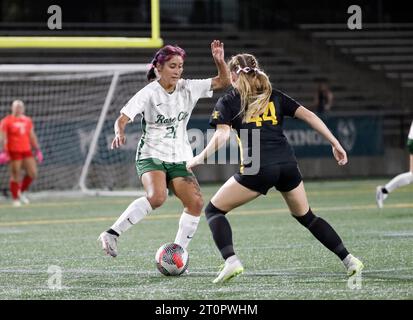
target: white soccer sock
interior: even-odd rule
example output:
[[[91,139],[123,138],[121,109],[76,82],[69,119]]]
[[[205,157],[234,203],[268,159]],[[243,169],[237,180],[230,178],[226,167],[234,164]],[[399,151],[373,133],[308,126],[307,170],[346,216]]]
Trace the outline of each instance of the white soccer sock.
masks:
[[[348,254],[342,261],[345,266],[348,267],[351,260],[354,258],[352,254]]]
[[[180,219],[179,224],[179,228],[174,242],[186,249],[187,248],[197,229],[198,224],[200,220],[200,216],[197,217],[189,214],[184,211],[181,216]]]
[[[395,177],[389,182],[385,185],[386,190],[390,193],[396,189],[403,186],[410,184],[413,182],[413,173],[409,171],[409,172],[404,173],[399,175]]]
[[[120,235],[122,233],[126,231],[133,225],[137,223],[153,210],[149,202],[146,197],[142,197],[137,199],[131,203],[114,224],[112,225],[111,229],[115,231]]]
[[[235,255],[233,255],[229,257],[224,261],[228,264],[231,264],[237,262],[237,261],[240,262],[237,256]]]

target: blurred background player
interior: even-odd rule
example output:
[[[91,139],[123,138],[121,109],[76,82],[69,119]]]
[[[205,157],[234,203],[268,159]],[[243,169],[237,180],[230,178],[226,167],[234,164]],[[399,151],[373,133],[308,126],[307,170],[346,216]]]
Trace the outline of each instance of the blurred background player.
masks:
[[[294,218],[305,227],[327,248],[337,255],[344,265],[349,276],[362,271],[363,263],[348,252],[340,237],[328,222],[314,214],[309,206],[301,174],[294,153],[283,132],[283,116],[289,116],[303,120],[330,142],[334,156],[340,166],[347,163],[346,152],[324,123],[312,112],[278,90],[273,90],[268,77],[260,68],[255,57],[249,54],[238,54],[229,61],[233,90],[219,99],[209,123],[217,129],[209,144],[202,152],[187,163],[187,167],[191,168],[203,162],[227,141],[232,126],[241,138],[241,164],[240,171],[228,180],[216,193],[206,207],[205,214],[215,242],[225,262],[222,269],[214,283],[226,281],[243,272],[243,267],[234,250],[231,227],[226,217],[228,212],[255,199],[261,195],[266,195],[269,189],[273,187],[280,191]],[[243,163],[243,157],[247,154],[260,164],[258,173],[247,172],[248,168],[256,165]],[[255,154],[251,141],[255,141],[254,136],[259,131],[260,151]],[[248,136],[240,134],[242,130],[247,130]]]
[[[324,80],[323,80],[318,83],[317,90],[314,97],[314,105],[313,107],[316,112],[320,114],[324,114],[326,112],[330,111],[333,103],[334,96],[326,81]]]
[[[11,114],[1,120],[0,128],[3,150],[0,155],[0,161],[4,163],[9,162],[10,180],[10,190],[13,201],[13,206],[20,207],[22,203],[27,204],[29,201],[25,193],[37,175],[37,164],[31,148],[35,148],[35,155],[40,164],[43,160],[43,157],[34,128],[31,118],[25,115],[25,109],[23,101],[19,100],[15,100],[12,104],[11,109]],[[26,173],[21,181],[22,168]]]
[[[413,182],[413,121],[412,121],[409,132],[408,136],[407,143],[408,150],[410,154],[410,171],[400,174],[395,177],[391,180],[384,186],[380,185],[376,187],[376,201],[379,208],[383,208],[383,204],[388,195],[396,189],[410,184]]]
[[[112,148],[118,148],[126,142],[125,131],[126,124],[134,119],[138,113],[142,115],[143,134],[138,145],[136,160],[136,168],[147,195],[132,202],[110,229],[102,233],[99,237],[103,250],[109,255],[117,257],[117,238],[124,232],[137,223],[153,210],[161,206],[167,200],[167,188],[170,188],[181,201],[184,207],[179,223],[179,228],[174,242],[186,248],[196,232],[203,206],[203,200],[197,180],[192,172],[186,168],[186,161],[193,156],[186,129],[189,118],[195,105],[200,98],[212,97],[213,91],[222,89],[230,85],[229,73],[224,59],[224,46],[220,41],[212,41],[211,50],[218,72],[217,77],[201,80],[187,80],[181,79],[186,52],[179,47],[169,45],[162,48],[157,52],[151,63],[147,78],[151,82],[138,92],[121,110],[121,114],[115,122],[115,137],[112,143]]]

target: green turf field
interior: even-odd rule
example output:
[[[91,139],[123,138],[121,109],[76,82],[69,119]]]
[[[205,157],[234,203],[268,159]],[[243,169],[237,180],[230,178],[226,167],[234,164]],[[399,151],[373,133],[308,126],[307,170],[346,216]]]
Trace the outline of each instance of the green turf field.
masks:
[[[179,277],[165,277],[156,270],[153,257],[159,246],[174,239],[182,207],[177,199],[171,196],[164,205],[122,236],[119,241],[119,256],[115,259],[104,255],[96,241],[100,232],[108,228],[133,198],[85,198],[36,201],[22,208],[13,208],[6,202],[0,202],[0,299],[413,299],[413,185],[398,190],[389,197],[383,210],[377,210],[374,198],[375,186],[385,180],[307,182],[306,187],[313,211],[331,223],[342,237],[347,248],[365,263],[360,289],[349,289],[344,268],[336,256],[326,249],[305,229],[290,216],[280,195],[274,192],[232,212],[229,216],[233,228],[235,248],[247,272],[225,285],[211,284],[222,260],[214,244],[206,220],[202,219],[197,233],[189,247],[190,261],[190,275]],[[50,289],[48,268],[55,265],[62,269],[62,289]],[[204,186],[203,192],[206,203],[219,186]]]

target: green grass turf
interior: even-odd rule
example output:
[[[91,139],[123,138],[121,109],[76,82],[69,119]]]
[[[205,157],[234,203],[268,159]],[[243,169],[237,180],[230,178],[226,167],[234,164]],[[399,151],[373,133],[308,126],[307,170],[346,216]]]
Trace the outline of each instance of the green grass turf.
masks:
[[[189,248],[190,260],[190,275],[178,277],[165,277],[156,270],[153,257],[159,246],[174,239],[182,206],[176,198],[170,197],[164,205],[122,236],[119,241],[119,256],[115,259],[104,255],[96,241],[100,232],[108,228],[133,198],[84,198],[35,201],[23,208],[13,208],[4,201],[0,203],[0,299],[413,299],[413,185],[396,190],[385,203],[384,210],[377,210],[374,198],[375,186],[385,180],[360,180],[352,181],[308,182],[306,187],[310,204],[314,212],[329,221],[341,236],[347,248],[364,262],[365,266],[360,289],[349,289],[344,268],[338,258],[324,247],[305,229],[290,216],[280,195],[274,191],[230,213],[229,218],[232,225],[235,249],[245,268],[245,273],[226,284],[216,285],[211,283],[222,260],[214,244],[204,217]],[[48,268],[54,264],[62,269],[62,289],[48,289]],[[207,203],[219,186],[203,186],[202,190]]]

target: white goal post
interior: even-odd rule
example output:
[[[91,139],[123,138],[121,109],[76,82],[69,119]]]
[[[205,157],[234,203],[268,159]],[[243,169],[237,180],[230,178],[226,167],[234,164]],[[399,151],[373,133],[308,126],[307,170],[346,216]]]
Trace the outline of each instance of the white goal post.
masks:
[[[140,194],[135,167],[135,151],[141,132],[139,123],[135,122],[127,127],[127,145],[118,150],[110,150],[110,143],[114,136],[113,125],[121,108],[135,93],[146,85],[146,64],[55,64],[33,65],[0,65],[0,117],[2,118],[9,114],[12,101],[18,99],[25,103],[26,115],[32,117],[44,156],[44,161],[39,167],[39,175],[31,187],[32,192],[48,196],[54,193],[61,194],[81,193],[88,195],[117,196],[136,196]],[[6,195],[8,187],[8,175],[7,166],[0,166],[0,186]]]

